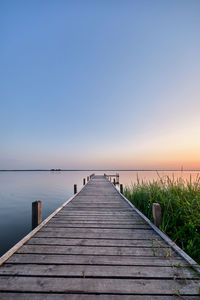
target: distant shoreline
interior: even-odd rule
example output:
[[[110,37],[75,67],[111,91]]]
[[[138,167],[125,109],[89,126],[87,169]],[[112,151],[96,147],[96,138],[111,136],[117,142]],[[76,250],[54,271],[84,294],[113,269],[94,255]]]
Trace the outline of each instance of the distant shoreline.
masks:
[[[149,172],[154,171],[161,172],[159,171],[169,172],[173,171],[180,172],[189,172],[187,171],[196,172],[200,172],[200,169],[161,169],[62,169],[58,170],[44,169],[2,169],[0,172],[24,172],[28,171],[35,172],[39,171],[46,172],[70,172],[75,171],[73,172],[88,171],[100,171],[105,172],[109,171],[118,172],[134,172],[132,171],[139,172]]]

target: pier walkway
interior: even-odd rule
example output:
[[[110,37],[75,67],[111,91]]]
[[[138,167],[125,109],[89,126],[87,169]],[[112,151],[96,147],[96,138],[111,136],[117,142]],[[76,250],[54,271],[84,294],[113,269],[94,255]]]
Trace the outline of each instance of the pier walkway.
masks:
[[[161,300],[184,299],[195,300],[199,299],[199,279],[194,271],[187,267],[188,263],[165,242],[160,236],[129,204],[110,182],[103,176],[94,176],[72,200],[60,210],[43,226],[1,265],[0,270],[0,300],[17,299],[52,299],[89,300],[93,299],[128,300]]]

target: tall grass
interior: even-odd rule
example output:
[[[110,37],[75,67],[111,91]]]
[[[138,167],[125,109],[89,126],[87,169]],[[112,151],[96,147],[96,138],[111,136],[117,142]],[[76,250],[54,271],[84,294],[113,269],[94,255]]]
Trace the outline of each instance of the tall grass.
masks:
[[[159,228],[164,232],[195,260],[200,264],[200,178],[198,175],[193,181],[192,178],[186,180],[182,178],[174,179],[167,176],[161,178],[158,173],[158,179],[151,181],[142,181],[137,178],[137,182],[125,188],[125,196],[141,211],[153,222],[152,209],[152,204],[156,202],[159,203],[162,209],[162,223]]]

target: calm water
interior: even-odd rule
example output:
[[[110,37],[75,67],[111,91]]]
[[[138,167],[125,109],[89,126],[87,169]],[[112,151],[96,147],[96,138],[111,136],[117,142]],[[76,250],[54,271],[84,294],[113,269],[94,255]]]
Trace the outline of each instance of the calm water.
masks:
[[[73,195],[73,185],[78,183],[78,190],[82,187],[83,178],[85,178],[93,172],[78,171],[60,172],[44,172],[40,171],[36,172],[27,171],[25,172],[0,172],[0,256],[9,249],[28,233],[31,231],[31,212],[32,202],[38,200],[42,200],[42,206],[43,220],[69,198]],[[150,171],[146,172],[142,171],[137,172],[133,171],[124,171],[119,173],[120,175],[120,183],[128,185],[136,181],[138,175],[140,179],[150,180],[158,178],[156,171]],[[160,176],[170,176],[189,178],[191,173],[193,178],[197,175],[197,172],[159,172]],[[109,172],[107,170],[106,174],[116,174],[113,171]],[[105,172],[95,172],[95,174],[102,174]]]

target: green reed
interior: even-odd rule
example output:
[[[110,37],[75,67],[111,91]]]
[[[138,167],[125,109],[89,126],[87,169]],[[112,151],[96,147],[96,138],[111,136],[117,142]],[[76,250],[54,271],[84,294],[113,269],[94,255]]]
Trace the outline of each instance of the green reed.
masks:
[[[158,180],[148,181],[144,181],[137,178],[137,182],[131,185],[126,187],[124,193],[127,198],[153,222],[152,209],[152,204],[156,202],[159,203],[162,209],[162,223],[159,228],[164,232],[198,263],[200,263],[200,178],[198,175],[193,181],[192,178],[186,180],[182,178],[175,179],[174,177],[170,178],[167,176],[161,178],[158,173]]]

